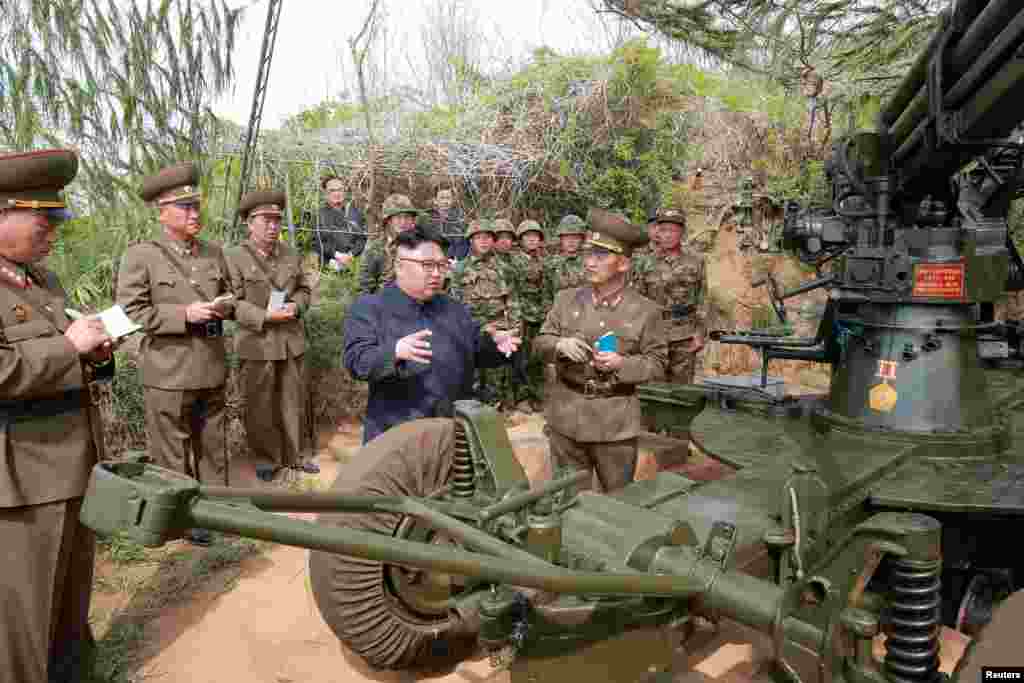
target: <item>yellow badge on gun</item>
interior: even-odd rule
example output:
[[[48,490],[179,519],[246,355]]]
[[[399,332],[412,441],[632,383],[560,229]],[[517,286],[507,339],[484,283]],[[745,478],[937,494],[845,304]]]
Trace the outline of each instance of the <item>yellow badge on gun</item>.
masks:
[[[872,410],[883,412],[889,412],[893,410],[898,399],[898,394],[895,389],[886,383],[882,383],[873,387],[869,392],[869,404]]]

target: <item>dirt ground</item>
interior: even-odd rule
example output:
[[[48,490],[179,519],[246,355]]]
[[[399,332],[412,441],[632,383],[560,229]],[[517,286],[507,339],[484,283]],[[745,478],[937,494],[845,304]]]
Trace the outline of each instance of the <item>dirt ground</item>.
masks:
[[[494,670],[485,656],[465,661],[452,670],[425,674],[372,671],[342,647],[317,612],[306,575],[307,551],[283,546],[269,546],[244,558],[228,573],[211,572],[199,590],[189,593],[189,599],[175,600],[174,591],[183,589],[180,581],[164,576],[159,583],[165,593],[153,618],[146,623],[138,680],[166,683],[221,683],[228,680],[252,683],[344,683],[360,681],[443,681],[466,683],[507,682],[510,674]],[[771,652],[769,640],[736,624],[724,623],[717,631],[701,630],[691,639],[687,648],[688,673],[678,680],[701,682],[712,679],[734,683],[749,681]],[[547,477],[547,450],[540,417],[515,416],[510,422],[511,441],[532,481]],[[360,432],[355,425],[321,438],[319,483],[325,487],[344,469],[344,463],[358,452]],[[959,635],[947,630],[943,646],[943,671],[950,671],[967,643]],[[93,612],[125,608],[123,593],[108,591],[99,594]],[[638,478],[649,478],[657,472],[657,463],[651,452],[644,452],[638,467]],[[697,457],[687,466],[697,479],[717,470],[715,463]],[[131,582],[131,578],[106,567],[99,567],[102,580]],[[176,544],[176,552],[198,556],[210,552]]]

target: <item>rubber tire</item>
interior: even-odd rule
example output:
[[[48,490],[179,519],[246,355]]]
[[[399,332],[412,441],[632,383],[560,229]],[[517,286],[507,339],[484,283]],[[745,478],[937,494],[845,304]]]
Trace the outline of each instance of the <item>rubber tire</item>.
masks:
[[[462,649],[456,644],[465,641],[464,626],[456,616],[443,621],[424,620],[411,612],[387,590],[383,562],[313,551],[308,562],[312,589],[319,611],[337,637],[371,666],[380,669],[408,669],[430,664]],[[428,419],[405,424],[387,431],[356,454],[350,463],[345,465],[331,487],[332,492],[366,495],[425,497],[445,484],[450,473],[454,439],[454,424],[452,419]],[[379,533],[386,545],[387,536],[393,536],[404,516],[397,514],[331,514],[319,515],[318,523]]]

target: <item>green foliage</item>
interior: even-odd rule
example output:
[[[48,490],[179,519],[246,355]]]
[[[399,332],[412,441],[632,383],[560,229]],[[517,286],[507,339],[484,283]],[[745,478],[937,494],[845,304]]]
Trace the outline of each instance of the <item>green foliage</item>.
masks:
[[[311,371],[340,369],[344,341],[343,326],[348,307],[357,295],[358,289],[357,275],[360,265],[360,259],[356,257],[345,271],[337,272],[327,269],[323,271],[318,285],[319,299],[304,316],[307,339],[306,357]]]

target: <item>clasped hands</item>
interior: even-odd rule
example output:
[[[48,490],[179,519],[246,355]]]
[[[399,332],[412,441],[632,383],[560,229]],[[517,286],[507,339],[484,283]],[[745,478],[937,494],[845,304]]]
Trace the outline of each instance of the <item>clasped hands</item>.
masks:
[[[591,357],[591,364],[597,371],[610,373],[617,371],[621,368],[624,362],[624,357],[616,352],[600,352],[589,346],[584,341],[574,337],[561,337],[556,344],[556,353],[576,363],[584,363]]]

